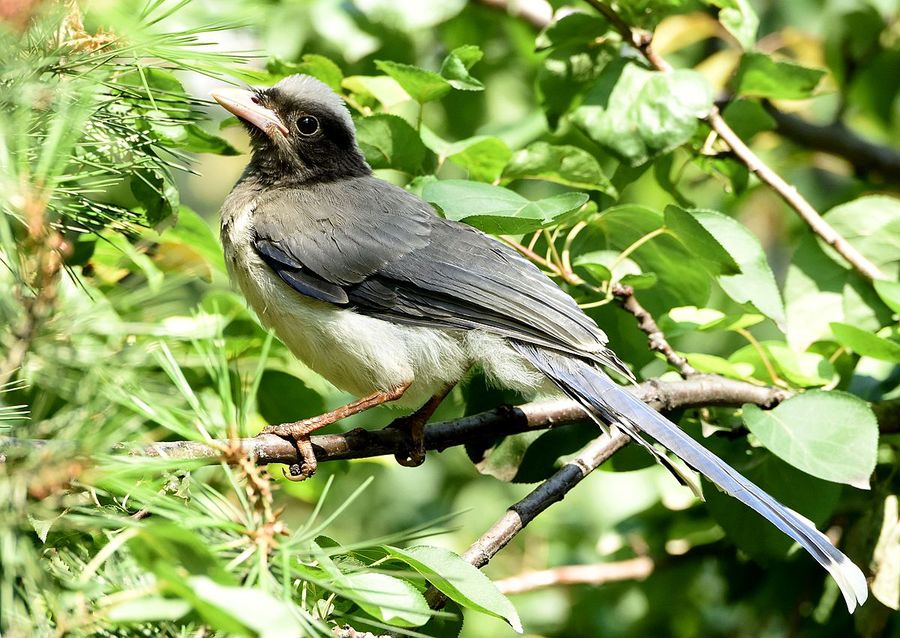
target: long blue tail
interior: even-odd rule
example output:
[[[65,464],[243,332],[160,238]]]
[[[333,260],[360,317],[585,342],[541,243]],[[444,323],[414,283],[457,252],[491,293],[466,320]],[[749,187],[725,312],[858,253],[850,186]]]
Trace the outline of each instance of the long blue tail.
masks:
[[[781,504],[682,431],[674,424],[614,382],[605,372],[582,360],[516,341],[513,346],[571,398],[581,404],[593,419],[617,425],[636,441],[648,447],[642,432],[672,452],[722,490],[756,511],[809,552],[832,576],[840,587],[850,612],[865,601],[868,593],[866,580],[861,570],[841,552],[807,519]]]

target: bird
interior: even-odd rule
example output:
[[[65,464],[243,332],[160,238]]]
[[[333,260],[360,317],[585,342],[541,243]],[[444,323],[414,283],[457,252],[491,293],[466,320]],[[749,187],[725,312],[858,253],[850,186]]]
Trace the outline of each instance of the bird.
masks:
[[[574,400],[598,425],[614,425],[661,460],[667,458],[652,445],[660,445],[725,492],[751,508],[804,548],[837,581],[850,613],[867,599],[867,581],[862,571],[804,516],[784,506],[615,381],[610,373],[632,378],[631,372],[610,348],[608,336],[555,282],[513,248],[464,223],[446,219],[415,194],[374,176],[357,142],[354,122],[342,98],[326,84],[309,75],[292,75],[267,88],[224,88],[211,91],[212,98],[241,121],[250,137],[251,159],[221,208],[221,237],[228,272],[260,319],[301,361],[336,386],[359,399],[323,415],[262,430],[294,441],[302,461],[290,469],[295,478],[306,478],[315,471],[315,457],[308,437],[314,430],[374,406],[388,403],[414,412],[394,423],[408,434],[408,450],[397,458],[410,466],[423,461],[423,426],[452,387],[472,369],[481,369],[492,384],[526,393],[555,390]]]

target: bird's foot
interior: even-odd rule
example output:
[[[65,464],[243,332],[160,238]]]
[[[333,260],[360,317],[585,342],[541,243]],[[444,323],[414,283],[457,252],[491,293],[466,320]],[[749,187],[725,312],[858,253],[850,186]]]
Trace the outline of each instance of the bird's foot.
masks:
[[[310,438],[310,433],[322,426],[317,419],[309,419],[295,422],[270,426],[263,429],[259,434],[273,434],[292,442],[297,452],[298,462],[289,464],[288,471],[283,476],[289,480],[299,482],[307,479],[314,475],[317,469],[317,462]]]
[[[415,467],[420,465],[424,462],[426,454],[424,435],[425,425],[430,415],[425,416],[415,413],[408,416],[398,418],[391,422],[388,427],[402,430],[406,435],[403,449],[394,456],[399,464],[408,467]]]

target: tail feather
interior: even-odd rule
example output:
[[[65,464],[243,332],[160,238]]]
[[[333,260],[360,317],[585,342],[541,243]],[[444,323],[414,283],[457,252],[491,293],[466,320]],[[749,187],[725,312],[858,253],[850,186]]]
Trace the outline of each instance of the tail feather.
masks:
[[[866,580],[861,570],[841,552],[806,518],[781,504],[682,431],[674,424],[617,384],[604,372],[587,362],[527,344],[513,343],[514,347],[570,397],[581,404],[592,418],[618,424],[630,436],[646,447],[642,432],[672,452],[718,487],[754,510],[803,547],[829,572],[838,584],[850,611],[866,600],[868,592]]]

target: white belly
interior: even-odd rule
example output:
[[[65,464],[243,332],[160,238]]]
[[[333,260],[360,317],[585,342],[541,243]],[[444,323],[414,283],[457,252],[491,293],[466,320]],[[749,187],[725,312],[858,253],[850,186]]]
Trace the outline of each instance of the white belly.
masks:
[[[417,407],[445,386],[459,381],[472,366],[480,366],[495,383],[528,392],[540,385],[542,377],[499,337],[478,331],[451,331],[407,326],[369,317],[303,296],[286,284],[259,257],[250,244],[252,235],[252,201],[223,225],[222,237],[226,261],[231,276],[264,324],[274,331],[295,356],[340,389],[361,396],[411,383],[411,387],[401,399],[392,404],[401,407]]]

